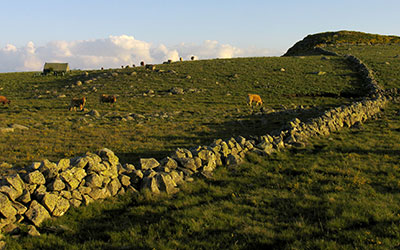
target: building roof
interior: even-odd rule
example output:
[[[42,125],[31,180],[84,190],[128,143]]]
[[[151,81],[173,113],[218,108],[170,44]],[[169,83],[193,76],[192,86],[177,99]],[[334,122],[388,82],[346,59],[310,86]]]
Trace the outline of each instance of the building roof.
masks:
[[[48,63],[46,62],[44,66],[44,70],[49,70],[51,69],[53,71],[69,71],[69,68],[68,63]]]

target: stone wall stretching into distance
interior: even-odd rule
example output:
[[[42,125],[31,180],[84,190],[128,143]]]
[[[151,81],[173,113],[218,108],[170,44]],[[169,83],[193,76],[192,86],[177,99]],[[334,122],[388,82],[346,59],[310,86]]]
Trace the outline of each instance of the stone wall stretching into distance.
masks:
[[[3,232],[11,233],[18,229],[17,223],[24,223],[29,225],[29,235],[40,235],[36,229],[46,218],[61,216],[66,213],[71,206],[78,207],[82,204],[86,205],[96,200],[127,193],[148,192],[156,194],[163,192],[170,194],[178,192],[180,183],[191,181],[198,176],[209,178],[216,166],[240,164],[248,151],[263,155],[267,155],[285,148],[303,145],[308,138],[315,136],[325,136],[345,126],[350,127],[356,124],[361,123],[374,116],[386,105],[390,98],[385,93],[374,78],[373,73],[362,61],[353,56],[346,56],[347,60],[359,71],[369,95],[360,100],[349,105],[345,105],[325,111],[323,115],[306,122],[302,122],[297,118],[289,122],[278,134],[259,136],[248,139],[241,136],[225,140],[217,139],[209,146],[200,146],[190,149],[179,148],[169,156],[159,161],[153,158],[141,158],[138,167],[131,164],[121,164],[118,157],[110,150],[105,148],[95,153],[90,153],[70,159],[62,159],[57,162],[51,162],[47,160],[33,163],[22,172],[12,175],[0,177],[0,228]]]

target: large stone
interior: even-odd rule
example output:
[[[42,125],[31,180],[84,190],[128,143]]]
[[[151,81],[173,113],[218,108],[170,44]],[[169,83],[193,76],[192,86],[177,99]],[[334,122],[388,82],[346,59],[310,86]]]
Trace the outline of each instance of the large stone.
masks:
[[[82,200],[82,194],[77,190],[73,190],[71,194],[72,198],[73,199]]]
[[[67,199],[64,198],[54,193],[48,193],[43,197],[42,202],[43,206],[54,216],[61,216],[69,209],[70,205]]]
[[[179,161],[183,167],[184,168],[188,169],[194,172],[196,172],[197,167],[196,162],[193,158],[180,158]]]
[[[172,169],[176,169],[178,167],[178,163],[173,159],[169,157],[164,158],[161,162],[161,165],[167,168]]]
[[[160,191],[155,177],[150,177],[152,178],[145,177],[143,180],[141,188],[143,190],[149,190],[151,193],[158,194],[160,193]]]
[[[41,202],[44,207],[51,213],[52,213],[56,206],[58,201],[59,197],[57,194],[53,193],[46,193],[43,198]]]
[[[25,214],[26,218],[30,220],[35,226],[39,226],[44,220],[50,218],[50,215],[46,208],[44,207],[35,200],[33,200],[28,211]]]
[[[14,188],[17,192],[18,196],[22,195],[23,191],[25,188],[25,184],[21,178],[20,178],[19,174],[15,174],[15,175],[5,177],[5,181]]]
[[[62,172],[63,171],[69,168],[70,166],[70,159],[62,159],[58,161],[57,166],[58,171]]]
[[[182,148],[178,148],[172,155],[171,157],[176,160],[177,160],[181,158],[192,158],[192,154],[189,150]]]
[[[70,206],[77,207],[78,207],[82,204],[82,200],[75,199],[71,199],[69,200]]]
[[[117,166],[119,165],[114,164],[112,165],[111,165],[105,170],[99,173],[102,175],[106,177],[108,177],[112,179],[118,178],[118,168]]]
[[[30,173],[26,175],[25,179],[28,184],[34,184],[41,185],[46,183],[46,180],[44,176],[40,171],[36,170],[37,171],[30,172]]]
[[[86,175],[86,173],[84,169],[76,167],[73,168],[65,171],[60,174],[61,179],[69,185],[70,190],[73,190],[77,188],[82,180]]]
[[[17,211],[13,206],[11,202],[5,194],[1,193],[0,194],[0,214],[7,218],[9,218],[14,217],[17,213]]]
[[[12,202],[13,207],[16,209],[18,215],[19,214],[23,214],[27,211],[27,207],[26,207],[22,204],[16,201]]]
[[[98,154],[101,158],[103,161],[107,161],[109,162],[113,165],[117,165],[119,162],[119,158],[116,156],[115,156],[114,152],[106,148],[102,148],[98,153]]]
[[[155,176],[156,179],[158,184],[159,190],[162,191],[166,192],[168,194],[173,194],[179,191],[179,189],[175,187],[177,186],[175,182],[173,180],[170,175],[166,174],[159,174]]]
[[[140,161],[140,166],[141,170],[146,170],[155,168],[159,166],[160,164],[156,159],[152,158],[141,158]]]
[[[46,159],[42,161],[40,167],[39,166],[39,171],[44,175],[45,179],[51,179],[57,176],[58,175],[57,164],[54,163],[49,161],[49,160]]]
[[[177,184],[181,184],[185,181],[183,179],[184,177],[182,172],[177,173],[179,172],[176,171],[171,171],[169,174],[174,182]]]
[[[93,173],[89,175],[85,178],[85,185],[92,188],[100,187],[102,186],[104,177],[99,175],[95,173]]]
[[[120,182],[122,186],[126,186],[125,187],[130,185],[131,184],[130,179],[132,179],[128,176],[123,174],[120,174],[119,177]]]
[[[94,200],[100,199],[104,199],[110,196],[110,193],[108,189],[106,188],[92,188],[91,192],[88,195]]]
[[[14,187],[10,186],[3,185],[5,186],[0,186],[0,192],[7,195],[10,199],[14,201],[15,200],[21,196],[22,194],[19,193]]]
[[[59,191],[63,190],[66,186],[64,182],[59,178],[58,177],[53,180],[55,181],[53,181],[47,186],[48,190],[53,191]]]
[[[118,192],[118,191],[121,187],[121,184],[119,180],[117,179],[113,179],[107,186],[108,189],[111,195],[111,196],[115,196]]]
[[[23,204],[27,204],[31,201],[31,197],[30,193],[26,188],[23,193],[17,200],[23,203]]]
[[[64,215],[67,210],[69,209],[70,205],[69,201],[66,199],[60,196],[58,200],[55,208],[52,214],[54,216],[58,217]]]

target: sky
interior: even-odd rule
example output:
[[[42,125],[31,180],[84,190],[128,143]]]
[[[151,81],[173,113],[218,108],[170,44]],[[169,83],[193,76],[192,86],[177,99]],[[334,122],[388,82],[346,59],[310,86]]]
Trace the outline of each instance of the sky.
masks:
[[[124,65],[139,64],[140,60],[149,63],[161,63],[169,59],[178,60],[180,56],[186,61],[193,55],[198,59],[243,57],[254,56],[280,56],[295,43],[309,34],[331,31],[350,30],[387,35],[400,35],[400,0],[337,0],[333,1],[297,0],[200,0],[154,0],[150,1],[122,0],[17,0],[0,0],[0,72],[29,71],[40,71],[45,62],[69,62],[72,69],[89,69],[117,67]]]

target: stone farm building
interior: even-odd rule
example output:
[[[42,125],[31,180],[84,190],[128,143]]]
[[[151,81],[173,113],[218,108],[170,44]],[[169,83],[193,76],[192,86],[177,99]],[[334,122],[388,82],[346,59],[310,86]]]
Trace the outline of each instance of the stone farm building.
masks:
[[[48,63],[46,62],[43,69],[43,74],[45,75],[50,74],[59,75],[63,75],[69,71],[69,67],[68,63]]]

